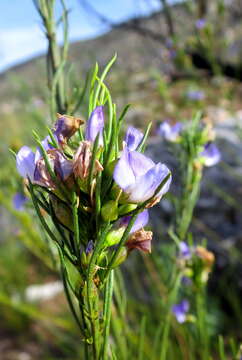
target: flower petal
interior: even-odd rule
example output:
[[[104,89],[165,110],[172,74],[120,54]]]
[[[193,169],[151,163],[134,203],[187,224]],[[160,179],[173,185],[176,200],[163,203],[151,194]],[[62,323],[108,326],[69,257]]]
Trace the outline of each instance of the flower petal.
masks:
[[[127,130],[125,138],[125,141],[130,151],[132,151],[136,150],[140,143],[143,137],[144,136],[142,132],[135,128],[131,126],[127,129]]]
[[[102,133],[104,126],[104,121],[103,106],[99,106],[95,108],[91,114],[90,118],[88,120],[85,135],[85,139],[89,141],[94,142],[99,132],[99,145],[103,145],[103,137]]]
[[[186,242],[182,241],[179,243],[179,247],[180,257],[188,259],[191,258],[192,254],[190,247],[188,246]]]
[[[171,181],[172,181],[172,177],[170,174],[170,176],[164,185],[161,189],[157,194],[157,198],[160,198],[167,193],[170,187]],[[162,181],[165,179],[165,178],[169,173],[170,172],[168,168],[166,167],[168,171],[166,174],[166,175]]]
[[[32,150],[28,147],[27,146],[23,146],[19,151],[17,154],[16,159],[16,163],[17,169],[20,175],[25,178],[29,177],[31,181],[33,181],[35,166],[35,155]]]
[[[18,192],[14,195],[13,200],[13,205],[16,210],[20,211],[24,210],[24,206],[25,204],[28,200],[28,198],[23,194]]]
[[[151,159],[144,155],[138,152],[134,151],[129,151],[129,162],[132,169],[135,177],[141,176],[145,174],[148,170],[155,166],[155,164]]]
[[[130,231],[130,235],[131,234],[141,229],[146,226],[149,220],[149,215],[148,210],[145,210],[139,214],[136,219]],[[131,216],[126,216],[122,218],[121,217],[119,226],[121,227],[123,226],[127,227],[131,218]]]
[[[214,165],[218,163],[221,159],[221,154],[216,145],[212,143],[207,143],[204,148],[204,149],[200,154],[200,155],[203,159],[204,165],[209,167]]]
[[[173,142],[177,140],[182,129],[182,123],[178,122],[173,125],[168,122],[169,121],[165,121],[161,124],[160,125],[158,130],[158,134],[165,138],[166,140],[171,141]]]
[[[150,169],[143,175],[137,178],[134,184],[128,186],[124,191],[129,194],[129,201],[133,203],[137,203],[146,201],[153,196],[157,188],[162,182],[170,172],[168,168],[163,164],[159,163]],[[163,188],[161,191],[162,192]]]
[[[188,312],[189,308],[189,302],[185,299],[178,304],[173,305],[172,307],[172,311],[176,318],[179,323],[181,323],[185,322],[186,318],[186,313]]]
[[[130,162],[129,152],[127,148],[124,148],[124,149],[121,156],[116,165],[114,170],[113,177],[116,183],[123,189],[132,184],[135,182],[135,176],[132,169]]]
[[[69,160],[65,159],[65,158],[58,150],[55,162],[55,171],[61,176],[62,180],[66,180],[71,174],[73,170],[73,162]]]

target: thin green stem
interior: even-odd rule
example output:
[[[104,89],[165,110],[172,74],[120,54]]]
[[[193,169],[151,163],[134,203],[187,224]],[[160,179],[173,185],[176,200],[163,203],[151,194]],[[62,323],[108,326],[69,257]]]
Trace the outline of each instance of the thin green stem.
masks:
[[[159,359],[162,360],[166,360],[167,352],[169,341],[169,336],[171,321],[172,315],[171,311],[171,307],[176,301],[176,299],[180,283],[180,281],[182,274],[178,272],[175,277],[174,285],[172,287],[168,302],[169,306],[168,307],[168,311],[166,316],[162,335],[161,344],[160,356]]]
[[[208,359],[208,338],[207,334],[206,317],[205,296],[204,292],[204,288],[203,287],[199,289],[198,289],[196,293],[196,301],[197,321],[198,335],[201,351],[201,359],[204,360]]]
[[[98,311],[97,307],[98,299],[98,290],[93,280],[97,269],[97,265],[96,262],[105,242],[106,236],[111,227],[111,226],[108,222],[104,228],[100,236],[97,240],[92,256],[90,260],[88,268],[87,281],[87,302],[90,321],[91,325],[92,336],[93,360],[99,360],[99,319],[95,319],[98,317]]]
[[[103,351],[101,360],[107,360],[108,358],[107,352],[108,350],[108,343],[110,328],[111,312],[112,300],[113,290],[114,274],[113,269],[110,273],[105,286],[104,301],[104,330],[103,347]]]

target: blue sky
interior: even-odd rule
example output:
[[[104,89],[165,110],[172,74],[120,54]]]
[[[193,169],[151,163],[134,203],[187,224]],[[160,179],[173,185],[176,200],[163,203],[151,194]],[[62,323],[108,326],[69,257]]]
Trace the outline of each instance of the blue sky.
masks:
[[[0,71],[3,71],[11,66],[26,60],[34,56],[45,52],[46,48],[46,41],[41,28],[41,21],[33,4],[32,0],[0,0]],[[88,0],[96,9],[114,22],[119,22],[140,14],[147,14],[152,10],[159,9],[159,0]],[[70,18],[70,38],[72,41],[80,39],[88,39],[100,35],[108,29],[94,17],[87,14],[81,6],[79,0],[66,0],[67,7],[71,9]]]

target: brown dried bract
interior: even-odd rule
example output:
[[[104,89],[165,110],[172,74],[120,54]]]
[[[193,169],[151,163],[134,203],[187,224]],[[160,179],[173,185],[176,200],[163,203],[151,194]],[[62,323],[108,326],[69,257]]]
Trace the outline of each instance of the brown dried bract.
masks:
[[[138,231],[137,231],[133,234],[130,237],[126,243],[126,245],[129,251],[133,250],[134,249],[138,249],[146,253],[150,253],[151,251],[151,245],[152,237],[153,233],[150,231],[146,231],[142,229]]]
[[[75,133],[84,122],[85,121],[80,118],[79,118],[67,115],[62,115],[58,113],[57,114],[57,121],[54,128],[57,136],[60,143],[66,143],[67,140],[75,134]]]
[[[205,248],[201,246],[197,246],[196,248],[196,252],[197,256],[201,258],[206,266],[209,268],[211,268],[215,260],[215,257],[213,253],[209,251]]]

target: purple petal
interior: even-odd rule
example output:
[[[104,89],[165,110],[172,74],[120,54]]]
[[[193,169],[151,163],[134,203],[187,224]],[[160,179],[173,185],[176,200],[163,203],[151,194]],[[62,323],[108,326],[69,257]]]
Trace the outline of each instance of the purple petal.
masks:
[[[202,18],[200,19],[198,19],[195,23],[195,27],[200,30],[200,29],[204,28],[204,27],[206,24],[206,20]]]
[[[70,175],[73,171],[73,165],[72,161],[65,159],[63,155],[59,152],[57,152],[57,155],[55,163],[55,169],[57,173],[61,176],[62,180],[66,180]]]
[[[93,240],[90,240],[87,245],[85,251],[86,255],[87,255],[92,252],[94,248],[94,244]]]
[[[170,176],[161,189],[157,194],[157,198],[160,198],[167,193],[170,187],[170,185],[172,180],[172,176],[170,174]],[[166,176],[170,173],[169,169],[165,166],[167,165],[162,164],[167,168],[168,171],[166,175],[162,181],[164,180]]]
[[[88,119],[86,131],[85,135],[85,139],[89,141],[94,142],[98,134],[100,134],[99,137],[99,145],[102,145],[103,143],[103,137],[102,132],[104,128],[104,121],[103,106],[97,106],[91,114],[90,118]]]
[[[149,220],[149,215],[148,210],[144,210],[143,212],[138,215],[130,231],[130,235],[131,234],[141,229],[146,226]],[[131,216],[126,216],[122,218],[121,217],[119,226],[121,227],[123,226],[127,227],[131,218]]]
[[[127,130],[125,138],[125,141],[130,151],[135,151],[141,142],[144,136],[142,132],[135,128],[130,126]]]
[[[23,146],[19,151],[17,154],[16,159],[16,163],[17,169],[20,175],[25,178],[29,177],[30,180],[33,181],[35,166],[35,155],[32,150],[28,147],[27,146]]]
[[[167,121],[165,121],[161,124],[160,125],[158,130],[158,134],[165,138],[166,140],[171,141],[176,141],[179,136],[183,126],[182,123],[178,122],[176,124],[172,125]]]
[[[189,247],[186,242],[182,241],[179,243],[179,247],[180,255],[182,258],[190,258],[191,256],[191,251]]]
[[[191,100],[198,101],[203,100],[205,97],[205,95],[203,91],[199,90],[189,90],[186,94],[187,98]]]
[[[135,182],[135,176],[129,161],[129,152],[127,148],[124,148],[124,149],[121,156],[116,165],[114,170],[113,177],[116,183],[123,189],[132,184]]]
[[[129,186],[135,183],[136,177],[143,175],[151,168],[155,165],[153,161],[144,155],[135,151],[131,151],[126,147],[125,147],[120,158],[115,167],[113,176],[116,183],[124,190]]]
[[[186,319],[186,313],[188,312],[189,308],[189,302],[187,300],[183,300],[178,304],[173,305],[172,307],[172,311],[176,318],[179,323],[183,323]]]
[[[149,170],[153,167],[155,166],[155,164],[151,159],[144,155],[138,152],[134,151],[129,151],[129,162],[132,169],[135,177],[141,176],[143,175]]]
[[[157,188],[162,182],[170,172],[168,168],[163,164],[159,163],[154,166],[143,175],[138,177],[135,182],[135,183],[129,186],[124,191],[129,194],[129,201],[133,203],[137,203],[146,201],[153,196]]]
[[[23,194],[18,192],[18,193],[15,194],[13,198],[13,205],[16,210],[20,211],[24,210],[24,206],[25,204],[28,200],[28,198]]]
[[[204,149],[200,154],[204,161],[204,165],[209,167],[214,165],[218,163],[221,159],[221,154],[216,145],[212,143],[207,143],[204,148]]]
[[[181,280],[181,284],[185,286],[191,286],[192,285],[192,281],[191,278],[190,278],[186,276],[182,276]]]

